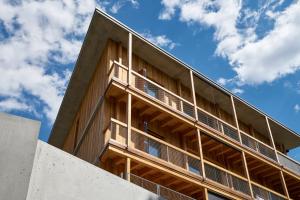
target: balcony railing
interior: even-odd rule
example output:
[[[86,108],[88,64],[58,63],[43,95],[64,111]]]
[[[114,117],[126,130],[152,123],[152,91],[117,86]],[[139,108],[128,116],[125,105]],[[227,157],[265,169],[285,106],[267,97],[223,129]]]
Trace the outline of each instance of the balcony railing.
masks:
[[[275,152],[272,148],[265,144],[253,137],[243,132],[241,132],[242,144],[247,147],[269,158],[277,162]]]
[[[277,150],[278,157],[280,164],[282,164],[284,167],[289,169],[299,175],[300,175],[300,163],[299,163],[296,161],[292,159],[278,151]]]
[[[261,187],[257,185],[252,184],[252,188],[254,197],[256,200],[284,200],[286,199],[276,194]]]
[[[198,109],[198,120],[211,128],[215,129],[217,131],[229,137],[234,140],[239,142],[239,138],[237,130],[235,127],[217,118],[211,114],[199,108]]]
[[[133,71],[132,74],[132,83],[131,81],[132,86],[141,91],[145,93],[152,98],[153,98],[161,102],[166,105],[170,108],[179,112],[185,115],[186,116],[193,118],[195,117],[194,112],[194,108],[193,104],[179,96],[168,90],[158,84],[139,74]]]
[[[163,199],[170,200],[195,200],[195,199],[186,195],[180,193],[171,189],[160,185],[143,178],[133,174],[130,174],[130,181],[135,184],[158,195],[159,196],[163,197]]]
[[[205,169],[206,177],[211,180],[218,183],[230,188],[234,190],[242,193],[248,195],[250,195],[250,192],[249,185],[246,178],[239,177],[231,172],[227,171],[226,171],[223,169],[214,165],[214,166],[210,163],[205,162]]]
[[[111,118],[111,120],[108,125],[104,132],[104,143],[107,144],[109,140],[114,140],[114,141],[123,145],[125,145],[127,140],[127,124],[126,124],[115,119]]]
[[[110,69],[108,73],[109,79],[110,80],[112,79],[110,78],[115,78],[122,82],[122,83],[126,83],[127,85],[128,79],[128,68],[125,66],[115,61],[114,60],[113,64]]]
[[[131,133],[131,147],[141,151],[148,154],[152,156],[163,160],[171,164],[184,169],[197,175],[202,175],[200,157],[194,155],[179,148],[169,144],[150,135],[135,128],[132,128]]]

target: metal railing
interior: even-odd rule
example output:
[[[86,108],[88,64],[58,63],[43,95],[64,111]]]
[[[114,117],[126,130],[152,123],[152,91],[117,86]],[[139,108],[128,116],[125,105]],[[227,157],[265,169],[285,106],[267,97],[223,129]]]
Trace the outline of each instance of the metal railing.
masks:
[[[158,100],[172,109],[178,111],[187,116],[190,117],[194,118],[195,117],[194,110],[194,105],[188,101],[168,90],[158,84],[139,74],[133,71],[132,74],[131,82],[132,86],[141,91],[145,93],[155,99]]]
[[[258,140],[250,136],[243,132],[239,132],[241,133],[242,143],[245,146],[267,157],[277,162],[275,152],[272,148]]]
[[[239,136],[236,128],[226,123],[221,121],[215,117],[203,111],[198,108],[197,113],[198,111],[198,120],[203,123],[210,127],[227,136],[234,140],[239,142]]]
[[[171,164],[181,168],[185,169],[190,172],[198,175],[202,175],[201,167],[200,158],[192,154],[164,142],[148,134],[134,128],[132,128],[131,135],[131,147],[137,149],[157,158],[161,159]]]
[[[129,82],[128,81],[128,68],[125,66],[115,61],[114,60],[113,64],[110,69],[108,73],[109,79],[109,80],[114,77],[115,78],[116,78],[122,82],[125,83]]]
[[[280,164],[282,164],[284,167],[289,169],[299,175],[300,175],[300,164],[296,161],[283,154],[282,153],[277,151],[279,153],[277,153]]]
[[[236,176],[218,168],[211,165],[207,163],[205,163],[205,173],[207,178],[218,183],[228,187],[236,191],[238,191],[247,195],[250,195],[250,191],[248,182]]]
[[[127,126],[126,124],[115,119],[111,118],[111,120],[108,125],[104,132],[104,142],[105,144],[111,139],[121,144],[126,144],[127,138]]]
[[[135,184],[160,196],[167,200],[196,200],[193,198],[188,196],[171,189],[160,185],[143,178],[138,176],[134,174],[130,174],[130,182],[131,182]]]
[[[252,183],[252,187],[254,198],[257,200],[284,200],[285,198],[279,196],[258,186],[253,184]]]

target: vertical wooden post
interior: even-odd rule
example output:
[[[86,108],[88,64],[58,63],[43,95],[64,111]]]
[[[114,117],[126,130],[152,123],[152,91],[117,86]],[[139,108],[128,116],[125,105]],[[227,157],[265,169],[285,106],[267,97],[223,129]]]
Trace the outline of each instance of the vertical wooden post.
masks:
[[[130,173],[131,163],[131,159],[128,157],[126,157],[125,166],[125,173],[124,171],[125,175],[125,179],[130,182]]]
[[[207,188],[204,188],[204,198],[205,200],[209,200],[208,196],[208,192]]]
[[[238,136],[239,136],[240,143],[242,143],[242,140],[241,135],[239,129],[239,125],[237,116],[236,111],[234,100],[233,96],[231,94],[230,98],[231,98],[232,107],[235,121],[238,132]]]
[[[198,120],[197,105],[196,101],[196,97],[194,85],[193,72],[194,71],[190,70],[190,74],[191,86],[193,101],[194,107],[195,119]]]
[[[280,179],[283,186],[284,192],[288,199],[290,199],[288,190],[286,184],[284,176],[282,170],[280,170]]]
[[[129,147],[131,142],[131,110],[132,100],[132,96],[129,92],[128,94],[127,105],[127,147]]]
[[[279,163],[279,160],[275,144],[273,137],[271,128],[270,127],[269,120],[267,116],[265,116],[267,127],[268,131],[272,146],[273,147],[277,162]],[[288,191],[286,184],[285,179],[283,175],[282,169],[280,169],[280,178],[285,194],[286,195],[288,199],[290,199]]]
[[[203,154],[202,147],[201,136],[200,129],[197,129],[197,134],[198,144],[199,152],[200,156],[199,154],[201,160],[200,160],[202,171],[203,180],[204,179],[206,179],[206,177],[204,163]]]
[[[277,153],[275,144],[272,133],[269,123],[268,117],[266,116],[265,116],[267,127],[269,135],[270,141],[271,139],[271,144],[274,150],[277,162],[279,162],[278,154]]]
[[[131,146],[130,145],[131,137],[131,113],[132,97],[130,93],[128,93],[127,108],[127,147]],[[132,35],[129,31],[128,38],[128,50],[127,48],[128,54],[128,77],[127,75],[128,85],[132,84],[131,83],[131,79],[132,61]]]
[[[132,35],[129,31],[128,40],[128,50],[127,48],[128,54],[128,75],[127,79],[128,81],[128,85],[132,84],[131,83],[131,79],[132,63]]]
[[[242,149],[242,158],[243,164],[246,174],[247,178],[250,191],[250,194],[252,198],[254,198],[251,182],[248,168],[246,159],[245,154],[245,153]],[[240,131],[239,126],[236,110],[233,96],[231,94],[230,98],[231,98],[232,107],[235,121],[236,125],[239,138],[241,144],[242,144],[242,140]]]

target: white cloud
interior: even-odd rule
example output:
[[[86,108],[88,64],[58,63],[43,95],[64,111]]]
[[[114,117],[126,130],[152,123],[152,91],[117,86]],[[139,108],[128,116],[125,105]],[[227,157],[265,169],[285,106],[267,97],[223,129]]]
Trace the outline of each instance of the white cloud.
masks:
[[[237,94],[243,94],[244,92],[244,90],[239,88],[234,88],[230,91],[232,91],[232,93]]]
[[[3,111],[11,111],[15,110],[24,111],[30,111],[33,109],[30,106],[23,102],[20,102],[19,100],[12,98],[7,98],[9,99],[0,100],[0,110]]]
[[[73,65],[78,55],[83,39],[96,6],[104,10],[113,5],[114,2],[90,0],[81,1],[69,0],[52,0],[36,1],[32,0],[22,1],[10,1],[0,0],[0,25],[6,30],[0,32],[0,98],[3,99],[0,103],[0,109],[8,111],[11,110],[21,110],[30,112],[35,114],[35,106],[42,106],[40,111],[48,118],[50,123],[54,121],[70,76],[70,70],[66,66]],[[136,4],[138,1],[130,0],[130,4]],[[30,99],[26,99],[26,95],[30,97]],[[31,99],[38,99],[34,101]]]
[[[130,3],[136,8],[138,8],[139,4],[137,0],[120,0],[116,2],[111,6],[110,11],[114,14],[118,13],[118,12],[126,3]]]
[[[286,75],[294,73],[300,68],[300,43],[298,42],[300,35],[300,1],[296,1],[282,11],[274,11],[284,1],[265,1],[257,11],[244,8],[242,0],[220,0],[216,1],[210,0],[163,0],[164,9],[158,18],[163,19],[170,19],[175,16],[176,9],[179,11],[180,20],[187,23],[195,23],[214,28],[215,32],[214,37],[217,43],[216,55],[218,55],[228,59],[236,74],[235,80],[238,80],[239,85],[246,84],[260,84],[266,82],[271,82]],[[263,35],[257,35],[256,31],[258,24],[258,20],[263,16],[268,16],[270,21],[274,21],[274,27]],[[240,24],[243,24],[242,29]]]
[[[141,33],[141,35],[151,42],[163,48],[168,48],[170,50],[174,49],[177,46],[179,46],[179,44],[174,42],[165,35],[159,35],[155,36],[153,35],[149,32],[144,32],[146,33]]]
[[[297,114],[300,110],[300,105],[298,104],[297,103],[294,107],[294,110]]]

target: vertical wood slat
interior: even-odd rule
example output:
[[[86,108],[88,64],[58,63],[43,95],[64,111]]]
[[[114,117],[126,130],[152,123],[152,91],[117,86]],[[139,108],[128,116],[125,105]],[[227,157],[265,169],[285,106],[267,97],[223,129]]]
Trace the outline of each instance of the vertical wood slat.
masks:
[[[203,154],[202,147],[201,136],[200,129],[197,129],[197,137],[198,143],[199,153],[202,171],[202,175],[205,180],[206,178],[206,176],[204,164]]]
[[[247,164],[247,161],[245,155],[245,153],[242,149],[242,156],[243,164],[246,174],[247,178],[250,191],[251,197],[255,198],[254,197],[253,190],[252,188],[249,172]],[[232,106],[234,117],[235,122],[239,138],[241,144],[242,144],[242,140],[240,131],[239,126],[236,110],[233,96],[232,95],[230,96],[231,100]]]

